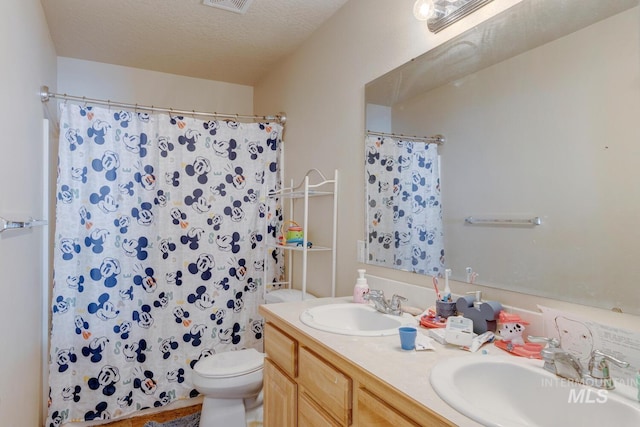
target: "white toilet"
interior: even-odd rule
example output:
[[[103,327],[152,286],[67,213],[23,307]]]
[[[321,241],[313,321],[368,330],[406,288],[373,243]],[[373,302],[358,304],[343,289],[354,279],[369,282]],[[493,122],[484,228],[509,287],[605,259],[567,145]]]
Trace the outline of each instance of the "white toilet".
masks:
[[[266,304],[274,303],[287,302],[294,302],[301,301],[301,297],[302,291],[295,289],[287,289],[286,288],[272,291],[266,294],[265,299]],[[308,293],[305,293],[304,299],[315,299],[316,297]]]
[[[193,384],[197,391],[204,396],[199,427],[246,427],[246,411],[262,404],[261,394],[263,379],[264,354],[254,349],[245,349],[215,354],[204,358],[197,362],[193,369]],[[300,301],[302,292],[295,290],[283,289],[268,293],[266,297],[266,303]],[[305,299],[316,298],[309,294],[305,294]]]

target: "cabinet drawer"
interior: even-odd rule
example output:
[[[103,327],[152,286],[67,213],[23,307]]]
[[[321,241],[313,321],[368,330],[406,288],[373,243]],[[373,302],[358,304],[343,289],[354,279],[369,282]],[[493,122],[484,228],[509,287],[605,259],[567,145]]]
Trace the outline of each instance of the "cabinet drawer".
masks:
[[[352,386],[351,379],[340,372],[310,351],[300,346],[298,358],[299,356],[298,384],[303,387],[304,391],[321,407],[343,425],[349,425],[351,421],[352,397]]]
[[[328,415],[314,402],[305,393],[301,391],[298,396],[298,426],[311,427],[340,427],[340,424],[337,423]]]
[[[358,405],[357,409],[358,417],[358,425],[370,427],[418,427],[419,425],[405,417],[383,401],[371,393],[364,389],[359,389],[357,393]],[[424,425],[434,426],[441,425],[437,423],[428,423]]]
[[[292,378],[297,377],[297,342],[269,323],[266,323],[264,331],[265,337],[264,341],[265,351],[269,358],[275,362],[280,368]]]

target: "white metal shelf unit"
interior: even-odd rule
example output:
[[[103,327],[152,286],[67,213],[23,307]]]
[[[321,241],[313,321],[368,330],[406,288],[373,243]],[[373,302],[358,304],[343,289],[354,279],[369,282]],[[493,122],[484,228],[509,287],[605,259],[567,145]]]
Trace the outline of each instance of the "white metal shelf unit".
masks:
[[[316,252],[331,251],[331,296],[335,298],[336,288],[336,269],[337,221],[338,177],[338,171],[335,169],[333,179],[327,179],[324,174],[317,169],[311,169],[305,175],[302,181],[295,187],[293,179],[290,186],[270,193],[269,197],[289,200],[288,213],[292,218],[294,214],[294,201],[299,200],[303,201],[303,217],[301,226],[304,232],[302,246],[292,246],[273,243],[270,247],[280,248],[286,252],[302,252],[301,290],[303,299],[306,293],[308,256],[309,252]],[[330,246],[321,246],[313,243],[311,248],[308,247],[309,211],[309,199],[317,197],[329,197],[333,196],[333,204],[332,229]],[[272,285],[285,284],[288,288],[292,288],[293,256],[287,256],[287,281],[275,283]],[[265,281],[264,292],[268,291],[266,281],[267,273],[265,268]]]

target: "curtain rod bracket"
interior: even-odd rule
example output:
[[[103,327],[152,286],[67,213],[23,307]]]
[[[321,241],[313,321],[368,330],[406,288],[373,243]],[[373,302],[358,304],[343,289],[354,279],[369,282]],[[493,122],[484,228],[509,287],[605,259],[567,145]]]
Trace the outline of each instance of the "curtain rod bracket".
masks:
[[[44,85],[40,87],[40,94],[41,102],[48,102],[50,98],[48,86]]]

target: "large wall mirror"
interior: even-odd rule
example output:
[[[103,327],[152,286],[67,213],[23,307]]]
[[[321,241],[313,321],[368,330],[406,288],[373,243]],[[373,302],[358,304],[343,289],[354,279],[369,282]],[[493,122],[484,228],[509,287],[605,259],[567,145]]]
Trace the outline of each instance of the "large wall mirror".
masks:
[[[526,0],[366,85],[367,130],[408,135],[444,135],[447,141],[438,148],[441,183],[442,222],[446,268],[452,269],[452,279],[466,281],[472,276],[478,284],[610,309],[617,307],[628,313],[640,314],[640,108],[640,9],[638,0]],[[539,224],[524,221],[539,217]],[[469,216],[481,222],[468,223]]]

